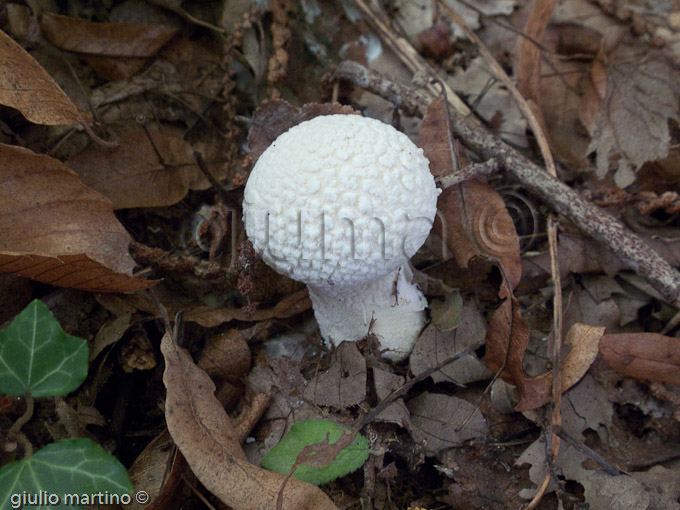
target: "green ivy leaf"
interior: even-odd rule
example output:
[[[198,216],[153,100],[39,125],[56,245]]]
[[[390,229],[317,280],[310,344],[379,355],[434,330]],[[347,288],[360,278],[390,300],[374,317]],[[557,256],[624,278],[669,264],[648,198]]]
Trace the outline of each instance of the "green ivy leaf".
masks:
[[[8,464],[0,469],[0,509],[19,508],[12,498],[22,497],[42,497],[42,505],[25,505],[25,508],[50,510],[59,509],[84,509],[84,504],[72,504],[78,502],[83,503],[82,495],[103,494],[132,494],[133,486],[123,465],[114,457],[91,440],[82,438],[63,440],[49,444],[28,458]],[[70,501],[65,498],[65,494],[76,494],[79,499]],[[55,502],[53,494],[59,498],[59,504],[52,505],[47,498],[52,497]]]
[[[19,396],[28,392],[34,397],[46,397],[66,394],[76,389],[86,378],[88,367],[88,348],[85,340],[65,333],[46,305],[39,300],[34,300],[20,313],[14,319],[8,327],[0,331],[0,392],[12,396]]]
[[[284,474],[288,474],[303,448],[323,442],[328,435],[329,444],[335,444],[345,430],[350,428],[328,420],[308,420],[293,425],[288,433],[278,444],[269,451],[262,461],[261,466],[267,469]],[[323,484],[352,472],[362,466],[368,457],[370,452],[366,438],[358,433],[351,444],[339,452],[333,461],[325,467],[314,467],[300,464],[293,474],[295,478],[317,485]]]

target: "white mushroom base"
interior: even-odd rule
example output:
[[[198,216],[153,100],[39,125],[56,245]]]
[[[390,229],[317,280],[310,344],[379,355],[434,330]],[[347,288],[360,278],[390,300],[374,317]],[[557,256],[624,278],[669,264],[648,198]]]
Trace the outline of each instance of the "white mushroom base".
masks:
[[[362,339],[370,332],[376,336],[380,344],[383,357],[395,361],[404,360],[410,353],[414,344],[426,321],[424,310],[427,306],[427,301],[418,287],[412,283],[413,273],[409,266],[406,264],[395,271],[379,279],[366,283],[347,286],[335,286],[321,287],[309,285],[309,290],[316,318],[323,338],[329,343],[337,347],[342,341],[356,341]]]

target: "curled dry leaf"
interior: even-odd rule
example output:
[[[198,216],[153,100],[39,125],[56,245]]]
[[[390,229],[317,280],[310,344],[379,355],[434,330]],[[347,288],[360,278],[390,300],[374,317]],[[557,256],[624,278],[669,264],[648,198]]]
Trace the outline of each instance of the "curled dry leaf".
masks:
[[[160,25],[155,25],[128,23],[101,23],[49,13],[43,13],[40,25],[42,32],[46,39],[55,46],[61,49],[78,53],[100,76],[113,80],[129,77],[143,67],[147,58],[155,55],[179,30]]]
[[[680,385],[680,339],[655,333],[630,333],[628,334],[608,334],[603,336],[599,344],[599,352],[607,363],[618,371],[626,375],[643,379],[648,379]]]
[[[276,507],[277,496],[285,479],[283,475],[259,468],[249,463],[240,445],[237,432],[228,416],[214,395],[215,386],[205,372],[195,365],[187,351],[176,346],[170,334],[166,332],[161,343],[161,348],[166,364],[163,380],[167,390],[166,403],[166,421],[171,435],[190,466],[203,485],[223,502],[235,510],[248,509],[268,510]],[[283,493],[283,508],[310,510],[338,510],[331,500],[316,486],[294,479],[289,479]]]
[[[234,320],[247,321],[260,321],[274,318],[283,319],[291,317],[311,308],[312,305],[306,288],[305,288],[283,299],[272,308],[264,309],[258,309],[254,311],[244,308],[216,308],[204,306],[187,308],[184,317],[186,321],[196,322],[205,327],[216,327],[223,323]]]
[[[110,201],[81,182],[75,173],[55,159],[13,146],[0,144],[0,166],[3,170],[3,178],[0,182],[0,271],[15,274],[57,286],[104,292],[130,292],[152,286],[154,282],[130,276],[135,263],[127,250],[132,239],[115,217]]]
[[[580,380],[587,371],[597,357],[599,341],[604,334],[605,328],[576,323],[569,330],[566,336],[566,342],[571,348],[570,352],[562,361],[560,366],[561,376],[561,388],[563,392],[570,388]],[[517,406],[515,411],[525,411],[537,408],[545,404],[550,398],[552,387],[552,372],[548,372],[536,377],[525,379],[525,395]]]
[[[438,211],[434,225],[435,231],[453,254],[459,266],[466,268],[473,257],[482,257],[496,259],[503,267],[513,290],[520,281],[522,268],[520,254],[519,240],[511,217],[501,196],[486,183],[472,179],[443,191],[438,200]],[[419,144],[430,162],[431,173],[436,176],[448,175],[458,170],[451,131],[443,99],[439,98],[430,104],[421,124]]]
[[[251,158],[254,164],[259,157],[277,137],[301,122],[323,115],[344,114],[360,114],[350,106],[344,106],[338,103],[308,103],[298,109],[282,99],[262,102],[253,114],[252,127],[248,137]]]
[[[190,189],[205,189],[211,186],[195,162],[193,147],[179,137],[150,130],[151,137],[163,161],[161,161],[144,132],[140,130],[129,134],[116,148],[95,147],[78,154],[65,163],[79,175],[84,183],[100,192],[112,201],[115,209],[138,207],[153,207],[173,205],[182,199]],[[216,178],[220,179],[220,168],[210,169]]]
[[[500,375],[502,379],[518,387],[523,400],[535,401],[536,396],[526,392],[534,388],[526,388],[524,373],[522,367],[522,361],[529,339],[529,330],[523,320],[517,299],[513,296],[506,299],[492,315],[485,338],[486,347],[485,360],[488,366],[496,372],[503,369]]]
[[[0,29],[0,104],[6,105],[18,110],[31,122],[44,125],[56,125],[83,124],[89,122],[88,116],[82,112],[78,108],[66,95],[40,64],[4,32]]]
[[[455,173],[458,169],[457,161],[454,156],[455,152],[454,142],[445,108],[447,107],[444,101],[444,97],[440,96],[429,104],[419,128],[419,145],[423,150],[430,164],[430,170],[434,177],[438,177]]]
[[[170,507],[170,503],[174,498],[180,485],[181,476],[185,468],[185,461],[181,454],[175,447],[167,428],[150,442],[135,460],[129,470],[129,475],[137,491],[143,490],[150,496],[148,505],[142,505],[133,500],[132,504],[128,508],[135,510],[159,510]]]
[[[519,249],[519,240],[511,217],[500,195],[484,182],[472,179],[444,190],[438,200],[438,211],[433,228],[452,253],[460,267],[466,268],[474,257],[496,259],[503,267],[512,287],[515,288],[521,279],[522,266]]]

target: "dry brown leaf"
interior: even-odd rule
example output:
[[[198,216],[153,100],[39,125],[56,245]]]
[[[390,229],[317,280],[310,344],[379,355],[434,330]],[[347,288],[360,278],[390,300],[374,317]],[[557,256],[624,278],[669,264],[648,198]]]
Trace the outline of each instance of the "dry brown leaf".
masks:
[[[430,164],[430,171],[434,177],[438,177],[455,173],[458,169],[458,165],[454,157],[455,152],[454,141],[452,136],[443,96],[440,96],[429,104],[419,128],[419,144]]]
[[[311,301],[309,297],[307,289],[305,288],[281,300],[275,307],[267,309],[257,309],[254,312],[246,308],[214,308],[205,306],[195,307],[189,307],[185,309],[184,320],[189,321],[196,322],[205,327],[215,327],[223,323],[234,320],[249,321],[259,321],[273,318],[284,319],[298,314],[311,308]]]
[[[404,377],[385,370],[373,366],[373,381],[377,398],[380,400],[387,398],[392,392],[398,390],[405,382]],[[411,429],[411,419],[410,414],[402,398],[395,400],[386,408],[377,415],[376,420],[388,423],[394,423],[407,429]]]
[[[0,29],[0,103],[9,106],[18,110],[31,122],[44,125],[52,125],[83,124],[89,122],[89,117],[81,111],[66,95],[40,64],[4,32]]]
[[[563,392],[576,384],[587,371],[597,357],[599,343],[605,331],[605,327],[594,327],[579,323],[575,323],[569,330],[566,336],[566,344],[572,347],[569,353],[562,361],[560,366],[561,376],[561,387]],[[552,372],[548,372],[536,377],[525,379],[526,397],[521,400],[515,410],[524,411],[540,407],[550,400],[552,388]]]
[[[261,103],[254,113],[252,121],[252,128],[248,137],[248,141],[252,162],[255,163],[264,150],[279,136],[301,122],[323,115],[342,114],[361,114],[351,107],[337,103],[308,103],[300,108],[296,108],[286,101],[280,100],[272,100]]]
[[[599,345],[600,354],[608,364],[618,371],[626,375],[643,379],[648,379],[680,385],[680,339],[655,333],[630,333],[628,334],[608,334],[603,336]]]
[[[250,349],[246,340],[239,330],[235,329],[231,329],[226,332],[209,337],[204,348],[200,359],[198,365],[212,377],[220,378],[232,383],[237,382],[241,377],[247,373],[251,363],[251,354]]]
[[[205,189],[210,185],[196,163],[192,146],[178,137],[155,131],[149,131],[163,161],[160,160],[143,130],[132,132],[115,148],[94,147],[79,154],[68,160],[66,164],[79,175],[84,183],[108,197],[114,204],[115,209],[138,207],[153,207],[173,205],[182,199],[190,189]],[[219,179],[220,174],[219,168],[212,168],[213,175]]]
[[[462,350],[484,340],[486,332],[486,323],[481,313],[476,305],[470,302],[465,302],[463,307],[460,325],[454,330],[442,332],[433,324],[428,325],[417,340],[409,360],[409,365],[412,373],[416,376],[437,365],[442,361]],[[435,383],[447,381],[463,385],[480,380],[489,379],[492,375],[486,365],[472,353],[445,366],[433,373],[431,377]]]
[[[431,454],[436,455],[445,449],[456,446],[468,439],[485,437],[488,432],[486,420],[475,406],[460,398],[443,394],[425,392],[407,403],[412,419],[411,435],[415,441],[422,442],[424,449]],[[459,431],[458,428],[466,419],[465,425]],[[467,420],[471,413],[471,418]]]
[[[534,389],[525,387],[525,378],[522,366],[522,361],[529,339],[529,330],[522,318],[517,299],[513,296],[506,299],[493,314],[490,320],[485,340],[486,347],[485,360],[489,367],[496,372],[504,368],[500,375],[505,381],[515,385],[520,391],[523,400],[535,401],[536,397],[532,394],[527,394],[527,390]]]
[[[662,159],[668,155],[670,141],[669,120],[679,121],[678,111],[680,106],[680,69],[661,51],[620,43],[606,58],[607,77],[606,94],[594,125],[592,139],[587,152],[597,151],[597,175],[602,177],[609,171],[611,156],[618,155],[617,168],[614,178],[617,185],[623,188],[632,183],[635,178],[635,172],[646,162]]]
[[[522,264],[519,251],[519,240],[511,217],[500,195],[484,182],[473,179],[444,190],[438,200],[438,210],[434,226],[435,231],[453,254],[459,266],[465,269],[474,257],[483,257],[498,260],[505,270],[512,288],[516,287],[522,276]]]
[[[557,2],[556,0],[537,0],[532,9],[523,31],[526,37],[520,38],[520,44],[518,62],[516,69],[517,87],[526,99],[533,102],[535,106],[541,106],[541,85],[542,55],[543,51],[535,42],[542,42],[548,23]],[[544,125],[540,108],[533,110],[538,113],[540,124]]]
[[[305,389],[304,398],[317,405],[328,406],[344,409],[350,406],[361,404],[366,395],[366,361],[359,351],[356,342],[342,342],[336,351],[334,360],[328,369],[317,374],[309,383]]]
[[[115,217],[110,201],[81,182],[75,173],[55,159],[15,146],[0,144],[0,166],[3,170],[3,178],[0,182],[0,271],[15,274],[57,286],[104,292],[129,292],[153,286],[154,282],[131,276],[135,263],[127,250],[132,239]]]
[[[161,510],[170,506],[177,494],[177,490],[180,486],[181,477],[185,468],[185,462],[180,452],[176,449],[167,429],[165,429],[150,442],[135,460],[129,470],[130,477],[136,490],[144,490],[149,496],[149,502],[146,506],[133,501],[129,508],[136,510]]]
[[[111,80],[124,79],[134,74],[144,66],[148,57],[153,56],[180,30],[160,25],[155,25],[128,23],[101,23],[49,13],[43,13],[40,25],[43,34],[48,41],[58,48],[77,53],[102,77]]]
[[[161,343],[161,348],[166,364],[163,380],[167,390],[165,407],[168,430],[196,476],[209,491],[235,510],[256,509],[269,510],[275,507],[278,494],[285,479],[284,475],[262,469],[249,463],[238,441],[238,436],[231,421],[214,394],[215,386],[207,375],[194,364],[188,352],[176,346],[170,334],[166,332]],[[338,510],[331,500],[316,486],[294,479],[289,479],[283,494],[283,507],[287,509],[320,510]]]

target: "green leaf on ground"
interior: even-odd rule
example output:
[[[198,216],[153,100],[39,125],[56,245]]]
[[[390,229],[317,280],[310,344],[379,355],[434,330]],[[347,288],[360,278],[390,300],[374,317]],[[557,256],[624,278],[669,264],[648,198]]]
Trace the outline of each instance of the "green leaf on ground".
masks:
[[[86,504],[105,502],[96,499],[96,495],[132,494],[133,486],[123,465],[114,457],[91,440],[82,438],[63,440],[49,444],[28,458],[8,464],[0,469],[0,508],[18,508],[16,497],[42,497],[42,504],[34,505],[27,501],[25,507],[35,509],[83,509]],[[77,495],[76,499],[70,499],[67,495]],[[90,495],[95,495],[93,500]]]
[[[46,397],[64,395],[76,389],[86,378],[88,367],[88,353],[87,342],[83,339],[66,334],[45,304],[38,300],[34,300],[20,313],[14,319],[8,327],[0,331],[0,392],[12,396],[19,396],[28,392],[34,397]]]
[[[298,456],[305,447],[324,442],[328,436],[330,446],[335,444],[349,427],[327,420],[309,420],[292,425],[290,430],[280,442],[268,452],[262,461],[261,467],[284,474],[288,474],[295,463]],[[297,479],[317,485],[326,483],[350,473],[362,466],[367,459],[370,452],[366,438],[358,433],[350,445],[340,451],[331,463],[323,467],[316,467],[302,464],[296,469],[293,475]]]

